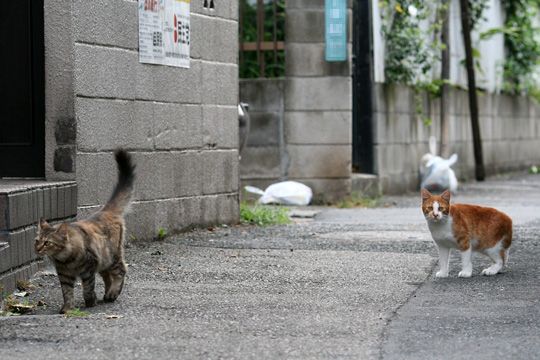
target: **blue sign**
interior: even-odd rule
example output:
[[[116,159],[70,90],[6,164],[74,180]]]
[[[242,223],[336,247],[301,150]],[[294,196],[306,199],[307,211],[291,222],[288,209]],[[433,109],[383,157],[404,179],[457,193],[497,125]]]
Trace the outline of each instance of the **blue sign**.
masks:
[[[335,61],[347,61],[347,0],[325,0],[325,60],[330,62]]]

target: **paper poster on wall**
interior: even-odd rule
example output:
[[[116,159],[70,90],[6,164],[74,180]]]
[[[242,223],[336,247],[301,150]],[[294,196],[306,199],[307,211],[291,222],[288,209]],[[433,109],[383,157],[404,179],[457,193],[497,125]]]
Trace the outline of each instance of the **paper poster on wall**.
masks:
[[[139,24],[139,62],[144,63],[159,64],[186,68],[190,68],[190,33],[191,29],[190,24],[190,0],[138,0]]]

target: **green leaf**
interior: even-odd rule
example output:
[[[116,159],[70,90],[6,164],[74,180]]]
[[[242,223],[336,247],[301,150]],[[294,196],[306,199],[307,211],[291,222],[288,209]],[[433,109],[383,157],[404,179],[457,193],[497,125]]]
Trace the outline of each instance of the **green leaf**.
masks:
[[[512,36],[514,37],[518,35],[518,29],[514,27],[499,27],[497,28],[492,28],[480,34],[480,40],[486,40],[497,34],[503,34],[507,36]]]

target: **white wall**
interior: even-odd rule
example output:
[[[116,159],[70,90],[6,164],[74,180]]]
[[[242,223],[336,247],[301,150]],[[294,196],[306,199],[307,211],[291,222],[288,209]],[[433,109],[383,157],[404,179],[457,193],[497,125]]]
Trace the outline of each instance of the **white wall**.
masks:
[[[382,22],[380,9],[378,1],[372,1],[372,23],[373,29],[372,33],[373,39],[373,56],[374,78],[375,82],[384,82],[385,79],[384,74],[384,60],[385,54],[384,39],[382,34],[381,27]]]

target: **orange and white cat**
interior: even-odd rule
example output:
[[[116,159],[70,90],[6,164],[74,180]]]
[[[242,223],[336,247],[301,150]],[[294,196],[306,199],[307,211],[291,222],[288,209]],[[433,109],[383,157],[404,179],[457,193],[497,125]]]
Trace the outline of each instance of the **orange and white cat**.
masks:
[[[439,257],[440,269],[435,276],[440,278],[448,277],[450,249],[458,249],[461,253],[462,269],[457,276],[467,278],[472,276],[472,264],[471,259],[472,251],[478,252],[489,257],[494,263],[482,271],[482,275],[496,275],[508,261],[508,252],[512,239],[512,221],[510,217],[500,211],[493,208],[464,204],[450,204],[450,194],[448,190],[439,195],[431,194],[427,189],[422,189],[422,210],[426,218],[431,235],[439,250]]]

